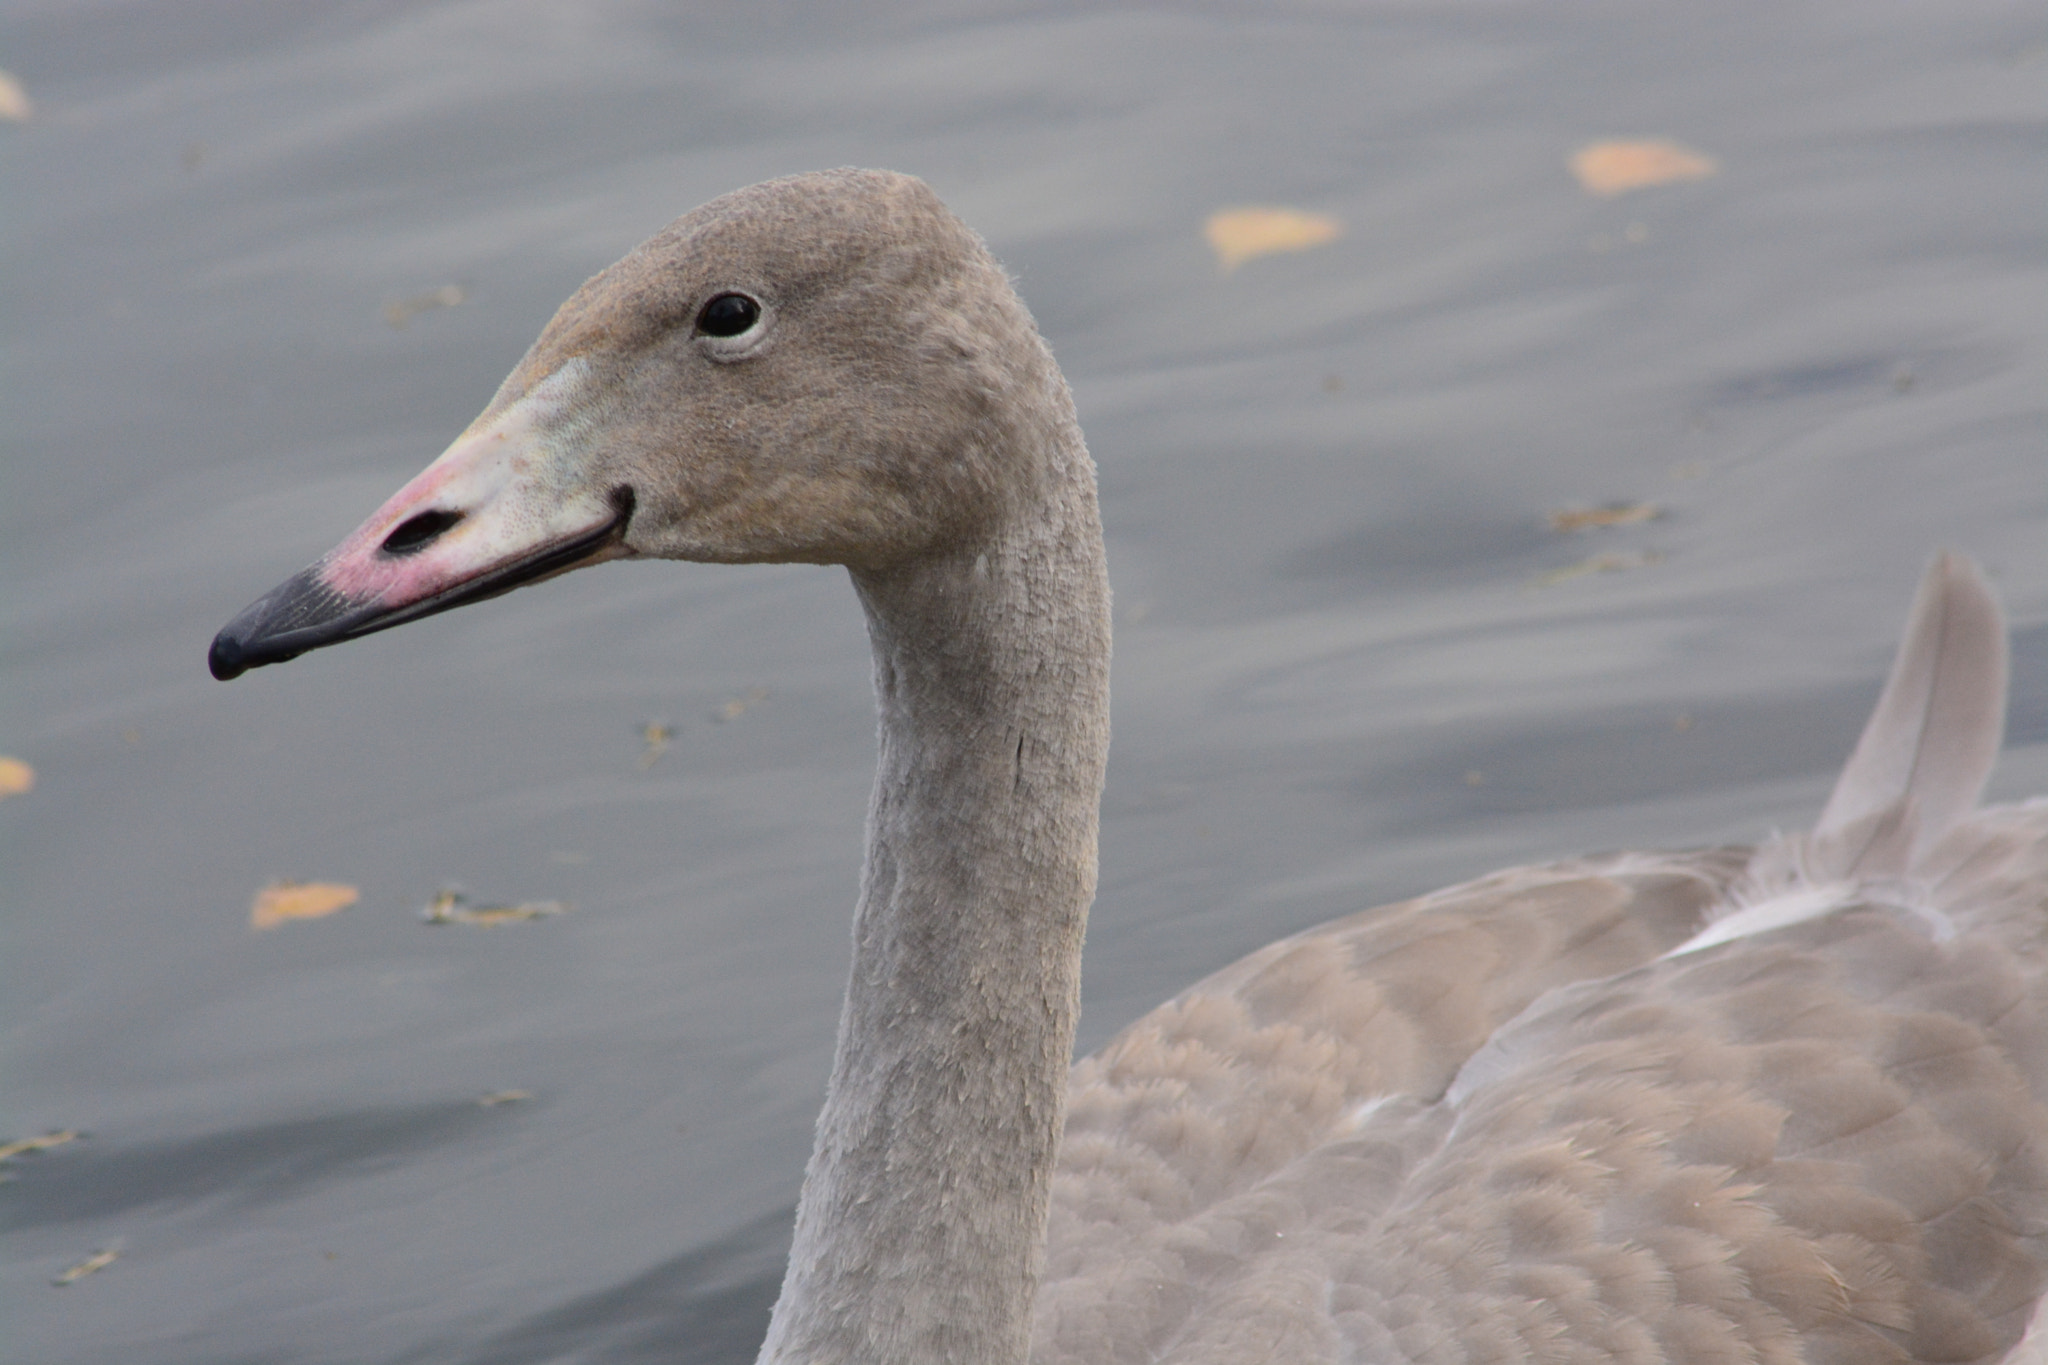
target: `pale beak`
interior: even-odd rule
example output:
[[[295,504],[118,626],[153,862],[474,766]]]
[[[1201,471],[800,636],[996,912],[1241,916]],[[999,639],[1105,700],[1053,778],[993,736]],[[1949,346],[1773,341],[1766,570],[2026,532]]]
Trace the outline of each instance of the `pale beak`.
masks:
[[[636,504],[632,486],[594,487],[579,475],[574,423],[562,420],[584,378],[582,362],[572,361],[490,421],[470,430],[331,552],[251,605],[216,636],[209,651],[209,670],[222,681],[257,667],[497,595],[570,569],[632,553],[622,543]]]

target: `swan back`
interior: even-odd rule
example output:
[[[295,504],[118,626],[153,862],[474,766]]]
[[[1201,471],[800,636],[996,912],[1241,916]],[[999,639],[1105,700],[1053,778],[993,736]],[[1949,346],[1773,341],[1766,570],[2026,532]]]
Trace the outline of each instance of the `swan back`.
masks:
[[[1075,1070],[1035,1338],[1041,1361],[1810,1360],[2000,1360],[2028,1328],[2048,1260],[2048,990],[2048,804],[1972,811],[2002,729],[2006,635],[1996,605],[1973,565],[1944,555],[1929,572],[1887,689],[1814,838],[1671,855],[1627,854],[1515,870],[1320,927],[1260,950],[1144,1017]]]

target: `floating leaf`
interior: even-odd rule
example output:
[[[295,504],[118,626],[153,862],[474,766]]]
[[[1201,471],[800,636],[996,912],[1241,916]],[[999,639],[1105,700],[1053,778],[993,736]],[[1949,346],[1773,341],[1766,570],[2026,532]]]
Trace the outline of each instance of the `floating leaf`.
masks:
[[[268,884],[258,892],[252,904],[250,923],[255,929],[270,929],[289,920],[318,918],[332,914],[357,902],[359,895],[357,888],[343,884],[307,883],[280,880]]]
[[[1303,251],[1328,243],[1342,234],[1341,221],[1328,215],[1275,207],[1246,207],[1216,211],[1206,220],[1205,236],[1226,273],[1248,260],[1268,254]]]
[[[67,1129],[47,1133],[34,1137],[0,1143],[0,1161],[7,1161],[22,1155],[46,1150],[65,1145],[83,1138],[85,1134],[79,1130]]]
[[[51,1281],[55,1287],[64,1287],[106,1268],[115,1262],[121,1253],[118,1249],[103,1249],[68,1268]]]
[[[534,1098],[531,1092],[516,1089],[492,1092],[479,1097],[476,1103],[481,1107],[496,1107],[507,1104],[529,1101]]]
[[[398,301],[386,304],[382,310],[384,319],[393,328],[403,329],[416,314],[434,309],[459,305],[466,300],[466,292],[461,286],[450,284]]]
[[[32,789],[35,781],[35,772],[31,765],[21,759],[0,755],[0,798],[25,793]]]
[[[1552,530],[1560,532],[1576,532],[1590,529],[1630,525],[1655,519],[1663,515],[1663,509],[1652,503],[1638,503],[1630,504],[1612,503],[1596,507],[1567,509],[1550,513],[1548,519]]]
[[[1719,167],[1714,159],[1665,139],[1607,140],[1588,144],[1573,154],[1568,165],[1585,191],[1604,198],[1636,189],[1712,176]]]
[[[0,69],[0,121],[23,122],[32,117],[34,112],[33,104],[19,80],[9,72]]]
[[[669,725],[659,722],[650,722],[642,728],[641,735],[645,747],[637,765],[643,770],[650,768],[667,750],[673,738],[673,731]]]
[[[1660,563],[1664,556],[1654,551],[1636,553],[1604,553],[1539,576],[1535,583],[1537,588],[1547,588],[1579,577],[1601,573],[1618,572]]]
[[[767,700],[770,694],[767,688],[758,686],[749,689],[744,696],[725,701],[714,714],[716,719],[722,722],[729,722],[737,719],[754,706]]]
[[[497,906],[471,906],[466,896],[454,891],[440,892],[422,913],[425,923],[436,925],[463,925],[485,927],[536,920],[565,913],[569,907],[561,901],[535,902]]]

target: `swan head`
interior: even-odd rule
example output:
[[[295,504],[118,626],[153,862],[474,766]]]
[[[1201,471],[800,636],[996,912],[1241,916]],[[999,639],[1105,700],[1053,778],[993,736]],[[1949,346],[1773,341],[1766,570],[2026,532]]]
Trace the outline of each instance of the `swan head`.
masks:
[[[686,215],[588,282],[564,304],[476,421],[440,456],[327,555],[246,609],[214,639],[208,663],[220,679],[605,560],[650,556],[716,562],[811,561],[877,571],[985,533],[1048,478],[1057,441],[1036,426],[1072,419],[1066,392],[1028,314],[977,237],[919,179],[887,172],[839,170],[768,182],[721,197]]]

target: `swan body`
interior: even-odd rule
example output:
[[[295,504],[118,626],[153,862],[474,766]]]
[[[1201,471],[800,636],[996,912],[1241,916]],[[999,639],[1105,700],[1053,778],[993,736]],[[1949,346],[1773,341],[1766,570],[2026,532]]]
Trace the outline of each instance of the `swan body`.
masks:
[[[1943,555],[1928,572],[1884,696],[1813,832],[1749,848],[1609,855],[1508,871],[1278,941],[1197,984],[1069,1067],[1107,739],[1108,596],[1092,469],[1063,379],[999,266],[920,181],[882,172],[836,171],[755,185],[695,210],[588,283],[563,307],[469,431],[331,553],[245,611],[215,639],[210,664],[220,678],[608,558],[844,563],[870,622],[881,747],[839,1045],[763,1361],[800,1362],[1829,1362],[2041,1360],[2048,1329],[2034,1326],[2048,1256],[2048,803],[1978,808],[2001,737],[2007,665],[2003,617],[1974,566]]]

